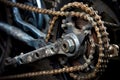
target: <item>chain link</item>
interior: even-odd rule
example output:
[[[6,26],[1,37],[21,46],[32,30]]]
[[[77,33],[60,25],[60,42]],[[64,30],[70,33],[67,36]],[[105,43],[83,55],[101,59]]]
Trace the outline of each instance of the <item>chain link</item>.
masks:
[[[81,3],[83,2],[77,2],[69,3],[63,7],[62,7],[60,11],[54,11],[45,9],[41,9],[36,7],[31,6],[20,3],[14,3],[10,1],[4,0],[0,0],[2,2],[8,5],[13,7],[17,7],[22,9],[32,11],[38,13],[47,14],[55,16],[54,18],[53,16],[53,20],[50,23],[50,25],[47,36],[46,37],[46,41],[47,43],[50,38],[50,36],[54,27],[54,25],[56,21],[59,17],[60,16],[72,16],[79,17],[85,20],[86,20],[91,23],[94,28],[97,35],[96,34],[98,41],[99,49],[99,53],[98,62],[95,67],[94,71],[88,75],[82,76],[77,75],[70,72],[77,71],[79,71],[85,69],[90,63],[87,62],[82,65],[79,65],[70,67],[66,67],[59,69],[50,70],[46,71],[34,72],[22,74],[16,75],[7,76],[3,77],[0,77],[1,80],[6,79],[19,78],[28,77],[44,75],[51,75],[61,73],[67,72],[65,73],[70,73],[70,76],[74,78],[75,79],[79,79],[77,80],[84,79],[89,79],[93,77],[95,77],[96,73],[101,72],[104,67],[106,67],[106,63],[108,62],[108,57],[104,57],[108,54],[103,51],[108,50],[109,43],[108,34],[106,31],[106,28],[101,20],[101,18],[97,13],[97,11],[94,11],[92,7],[88,7],[88,5],[86,4]],[[66,9],[72,7],[78,8],[83,10],[85,12],[81,12],[67,11],[65,12]],[[93,48],[95,47],[90,46]],[[91,45],[93,45],[92,43]]]

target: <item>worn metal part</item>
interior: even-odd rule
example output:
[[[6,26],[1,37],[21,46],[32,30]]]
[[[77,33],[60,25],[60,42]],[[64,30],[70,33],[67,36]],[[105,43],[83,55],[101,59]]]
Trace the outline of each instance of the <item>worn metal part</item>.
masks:
[[[119,46],[115,44],[113,44],[109,46],[109,54],[110,52],[109,57],[114,57],[118,56],[119,50]]]
[[[79,41],[79,38],[82,36],[77,37],[75,34],[71,33],[66,35],[62,38],[64,39],[61,39],[55,42],[56,43],[51,43],[51,44],[44,47],[42,47],[33,51],[26,53],[24,54],[23,52],[22,54],[17,56],[13,58],[11,58],[13,59],[6,62],[11,62],[5,65],[18,64],[18,65],[23,64],[30,63],[44,58],[55,55],[56,54],[62,54],[67,56],[68,57],[75,56],[77,51],[80,50],[77,48],[79,48],[82,41]],[[77,50],[75,50],[71,52],[70,53],[71,49],[71,48],[75,49]],[[73,43],[72,47],[71,44],[68,44],[70,43],[68,42]],[[68,43],[63,43],[66,42]],[[15,63],[10,63],[13,62]]]
[[[38,23],[39,27],[38,25],[39,29],[43,26],[43,14],[38,14]],[[36,1],[38,8],[43,8],[43,4],[42,6],[43,1],[41,0],[36,0]]]
[[[45,43],[43,39],[45,38],[35,39],[31,36],[24,32],[20,29],[14,26],[12,26],[6,23],[2,22],[0,22],[0,29],[4,31],[8,34],[19,40],[20,40],[24,42],[28,45],[35,48],[36,49],[37,49],[42,46],[46,44]],[[41,43],[42,43],[42,44],[41,45]]]
[[[24,29],[31,31],[33,33],[34,33],[35,36],[39,38],[41,37],[45,38],[46,34],[37,29],[36,27],[22,20],[21,15],[20,17],[20,13],[17,7],[13,7],[13,15],[15,19],[16,23],[17,21],[17,24],[21,25],[19,26],[22,27]],[[11,1],[16,3],[16,0],[13,0]]]
[[[94,8],[88,8],[88,5],[83,5],[83,3],[79,3],[75,2],[73,3],[69,3],[69,4],[64,6],[64,7],[61,8],[61,11],[63,11],[67,9],[67,8],[74,7],[79,8],[83,10],[87,13],[91,15],[89,16],[88,15],[85,15],[85,13],[80,14],[84,16],[84,17],[78,15],[80,15],[77,11],[75,15],[77,17],[81,17],[81,18],[86,20],[91,23],[93,27],[94,27],[97,34],[98,41],[99,47],[99,52],[98,63],[97,63],[95,68],[93,69],[95,70],[87,75],[79,76],[80,75],[75,75],[76,77],[69,75],[75,79],[77,79],[83,77],[85,78],[83,79],[89,79],[93,77],[95,77],[96,73],[101,72],[103,72],[103,69],[104,67],[101,68],[101,65],[106,65],[107,62],[108,64],[108,58],[104,59],[106,58],[104,58],[107,53],[105,53],[105,56],[103,52],[105,47],[106,51],[107,50],[109,45],[108,43],[109,41],[107,39],[107,35],[109,34],[105,34],[103,38],[104,40],[102,43],[102,36],[100,35],[104,35],[101,33],[105,32],[106,33],[106,29],[103,24],[104,23],[100,20],[100,16],[96,14],[98,13],[92,9]],[[54,22],[56,21],[58,17],[56,15],[51,22],[52,22],[50,27],[48,33],[47,38],[49,38],[49,36],[52,31],[53,25],[54,27]],[[105,46],[103,48],[102,44],[104,43]],[[105,41],[104,37],[105,37],[107,41]],[[96,21],[94,23],[93,19]],[[90,16],[91,16],[94,18],[91,18]],[[97,25],[98,23],[98,27]]]
[[[0,29],[6,32],[10,35],[11,35],[16,38],[27,43],[28,45],[32,46],[34,45],[30,44],[30,40],[31,41],[35,39],[33,38],[27,34],[25,33],[21,30],[16,27],[12,26],[11,26],[8,24],[1,22],[0,23]]]
[[[67,55],[67,56],[71,56],[75,55],[78,50],[79,50],[80,44],[81,44],[83,40],[82,39],[81,43],[77,36],[72,33],[68,34],[64,36],[63,37],[62,47],[63,51],[65,51]],[[81,39],[80,37],[82,36],[78,37]],[[85,35],[84,34],[84,36],[85,36]],[[70,54],[69,55],[69,53],[70,53]],[[72,54],[71,55],[71,53],[72,53]]]
[[[82,65],[79,65],[70,67],[66,67],[58,69],[51,70],[43,71],[34,72],[21,74],[8,76],[0,77],[0,80],[14,79],[13,78],[15,79],[20,78],[31,77],[38,76],[42,75],[40,76],[45,75],[52,75],[61,73],[65,73],[66,72],[67,73],[77,71],[82,70],[88,66],[88,63],[86,66],[86,63]]]
[[[68,40],[64,39],[62,45],[63,43],[62,47],[63,51],[67,52],[65,53],[72,52],[73,52],[75,48],[74,45],[75,45],[71,39]]]
[[[15,3],[5,0],[0,0],[2,2],[9,5],[15,7],[13,6],[18,7],[25,10],[34,11],[34,12],[46,14],[53,15],[55,16],[51,22],[50,29],[49,27],[47,38],[46,40],[47,42],[50,37],[52,30],[54,27],[55,22],[58,18],[58,16],[72,16],[79,17],[90,22],[95,30],[96,35],[98,42],[97,41],[99,51],[98,56],[98,60],[96,65],[93,71],[93,72],[90,73],[84,76],[77,75],[73,73],[72,73],[69,75],[75,79],[89,79],[95,77],[98,72],[102,72],[106,66],[106,63],[108,63],[108,58],[109,58],[107,50],[108,51],[109,51],[108,48],[110,46],[109,44],[108,33],[106,32],[106,28],[104,26],[103,21],[102,23],[101,18],[97,13],[97,11],[94,11],[93,8],[87,6],[89,5],[81,3],[76,2],[70,3],[61,8],[61,11],[53,11],[45,9],[41,9],[34,7],[26,5],[19,3]],[[83,65],[79,65],[71,67],[67,67],[60,69],[53,70],[49,71],[45,71],[29,73],[18,75],[8,76],[6,77],[7,76],[0,78],[1,79],[7,79],[27,77],[42,75],[55,74],[66,72],[68,73],[69,72],[77,71],[85,69],[91,62],[90,61],[88,57],[88,61],[86,61]],[[85,12],[73,12],[75,11],[68,12],[64,12],[64,10],[68,9],[66,8],[71,8],[69,7],[74,7],[82,10]],[[90,46],[93,48],[95,47]]]
[[[22,53],[22,54],[15,57],[11,59],[8,59],[10,60],[6,62],[11,62],[6,64],[6,65],[19,64],[17,65],[24,64],[25,64],[33,62],[47,57],[57,54],[57,52],[59,47],[57,48],[56,46],[60,45],[58,43],[54,43],[54,44],[49,45],[38,49],[27,53]],[[13,62],[15,63],[10,63]]]

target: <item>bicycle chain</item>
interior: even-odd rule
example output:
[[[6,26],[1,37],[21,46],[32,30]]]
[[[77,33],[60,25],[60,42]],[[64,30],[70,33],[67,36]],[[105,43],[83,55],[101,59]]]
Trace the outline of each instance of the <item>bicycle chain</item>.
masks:
[[[37,13],[41,13],[45,14],[54,15],[53,19],[50,24],[50,29],[49,27],[48,33],[46,39],[47,42],[48,40],[49,39],[53,28],[56,20],[60,17],[58,16],[72,16],[79,17],[85,20],[86,20],[91,23],[94,28],[97,35],[99,47],[99,52],[98,63],[97,63],[95,68],[93,72],[88,75],[84,76],[75,75],[75,74],[69,72],[84,70],[82,69],[85,69],[90,64],[91,56],[89,60],[89,57],[87,62],[82,65],[80,65],[69,67],[63,67],[65,68],[51,70],[45,71],[34,72],[22,74],[14,75],[2,77],[0,79],[6,79],[19,78],[28,77],[44,75],[51,75],[61,73],[67,72],[65,73],[70,73],[70,76],[74,78],[75,79],[88,79],[94,77],[95,77],[96,73],[103,71],[101,70],[107,67],[106,63],[108,62],[108,58],[109,56],[107,52],[109,45],[108,33],[106,32],[106,28],[101,20],[100,16],[99,15],[98,16],[96,11],[94,11],[92,7],[88,7],[88,5],[86,4],[81,3],[83,2],[76,2],[70,3],[61,8],[61,10],[59,11],[54,11],[45,9],[41,9],[36,7],[31,6],[20,3],[14,3],[10,1],[4,0],[0,0],[2,2],[8,5],[13,7],[17,7],[22,9],[32,11]],[[63,11],[67,9],[67,8],[71,8],[69,7],[74,7],[82,9],[82,10],[86,12],[77,12],[71,11],[72,12],[67,11],[65,12]],[[94,49],[94,45],[92,48]],[[93,45],[92,43],[91,45]]]
[[[103,23],[100,19],[100,16],[97,15],[96,11],[94,11],[92,7],[90,9],[87,4],[85,5],[82,3],[75,2],[73,3],[69,3],[69,4],[64,6],[64,7],[61,8],[61,11],[67,10],[66,9],[71,7],[75,7],[79,8],[83,10],[87,13],[91,15],[96,21],[95,23],[92,19],[91,21],[92,18],[90,18],[90,16],[84,13],[81,13],[81,14],[77,12],[76,11],[75,16],[80,17],[83,19],[88,20],[90,22],[92,22],[91,23],[94,27],[98,36],[98,38],[100,42],[99,41],[100,44],[99,45],[103,43],[102,42],[101,38],[102,36],[105,44],[105,48],[107,49],[109,45],[107,42],[109,42],[107,40],[109,39],[107,38],[108,32],[107,34],[106,29],[107,28],[103,27]],[[103,60],[103,58],[102,58],[104,54],[103,53],[98,54],[101,55],[99,57],[97,66],[95,66],[98,67],[98,69],[97,68],[96,69],[96,71],[99,70],[99,69],[100,68],[103,67],[101,68],[106,68],[107,67],[106,62],[108,62],[108,60]],[[74,78],[79,80],[79,79],[83,78],[83,77],[80,76],[74,75],[74,77],[72,73],[70,73],[70,76]],[[93,76],[95,76],[95,74],[94,73],[84,76],[85,79],[86,78],[87,79]],[[101,29],[101,32],[103,36],[100,35],[99,31],[100,31],[98,27],[96,26],[99,25],[100,25]],[[53,32],[52,31],[53,25],[53,23],[50,25],[52,25],[49,30],[49,33]],[[54,21],[57,20],[58,17],[54,17],[52,22],[56,22]],[[99,48],[102,53],[102,46],[102,44],[101,47]],[[48,34],[48,39],[50,35],[50,34]],[[99,64],[102,64],[103,62],[104,66]],[[100,71],[104,71],[101,69],[100,70]]]

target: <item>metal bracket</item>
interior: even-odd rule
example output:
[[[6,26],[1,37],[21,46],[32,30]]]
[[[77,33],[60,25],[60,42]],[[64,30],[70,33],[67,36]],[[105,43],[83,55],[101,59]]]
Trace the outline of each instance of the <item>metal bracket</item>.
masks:
[[[52,43],[51,44],[40,48],[30,52],[24,54],[23,52],[22,54],[15,57],[11,59],[10,60],[9,58],[7,62],[11,62],[6,64],[6,65],[17,64],[24,64],[33,62],[44,58],[58,54],[62,54],[68,57],[70,57],[75,56],[77,51],[80,49],[77,49],[81,47],[80,46],[82,43],[82,41],[78,41],[81,39],[78,38],[82,37],[80,35],[78,36],[73,33],[71,33],[66,35],[61,39],[57,40],[56,42]],[[85,39],[83,39],[80,40],[84,40]]]

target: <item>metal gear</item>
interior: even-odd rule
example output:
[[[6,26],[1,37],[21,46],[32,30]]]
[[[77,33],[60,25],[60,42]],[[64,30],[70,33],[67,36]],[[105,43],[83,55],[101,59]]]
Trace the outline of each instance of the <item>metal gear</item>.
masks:
[[[94,47],[95,40],[91,40],[91,45],[92,50],[90,50],[90,54],[88,58],[84,64],[82,65],[77,65],[70,67],[66,66],[63,68],[59,69],[51,70],[36,72],[29,73],[17,75],[14,75],[2,77],[0,79],[8,79],[19,78],[28,77],[44,75],[51,75],[61,73],[65,73],[63,72],[69,73],[69,75],[73,78],[78,80],[83,79],[90,79],[96,76],[98,72],[103,72],[107,65],[109,57],[109,49],[108,49],[110,45],[109,42],[108,33],[106,31],[106,27],[104,26],[104,22],[102,21],[100,16],[98,14],[93,8],[88,6],[87,4],[83,4],[82,2],[78,2],[68,3],[68,4],[63,6],[60,10],[61,11],[54,11],[45,9],[41,9],[36,7],[31,6],[20,3],[15,3],[5,0],[0,0],[2,2],[5,4],[9,5],[9,6],[21,8],[21,9],[26,10],[32,11],[37,13],[41,13],[55,16],[51,22],[50,21],[50,25],[46,39],[46,42],[48,42],[51,37],[50,36],[57,20],[60,18],[58,17],[68,17],[70,16],[80,18],[89,22],[93,27],[95,35],[97,40],[96,42],[98,46],[98,59],[96,64],[95,67],[92,72],[91,72],[86,75],[80,76],[82,75],[77,75],[71,72],[76,71],[80,71],[88,67],[90,63],[91,57],[93,55],[91,55],[94,51]],[[71,7],[74,8],[78,8],[78,9],[83,11],[84,12],[67,11],[66,10]],[[91,38],[89,39],[93,39],[95,38]]]

